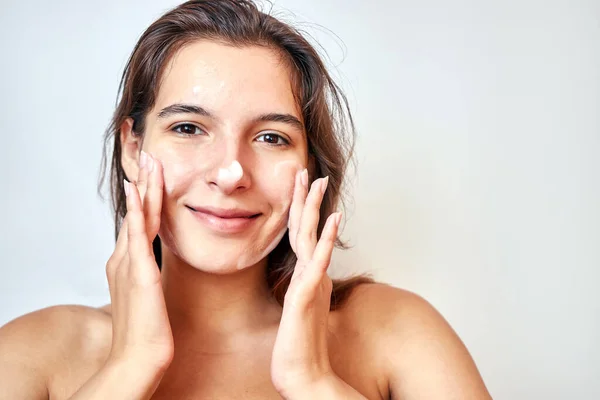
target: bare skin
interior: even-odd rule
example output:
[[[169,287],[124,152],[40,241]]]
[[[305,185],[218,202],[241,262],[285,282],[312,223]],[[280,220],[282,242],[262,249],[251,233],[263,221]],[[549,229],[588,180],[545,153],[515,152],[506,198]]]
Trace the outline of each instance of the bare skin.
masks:
[[[380,284],[369,284],[357,288],[344,309],[330,313],[329,353],[333,369],[345,381],[369,399],[490,399],[468,351],[444,320],[426,301],[410,292]],[[100,368],[107,358],[111,343],[111,328],[110,305],[97,309],[81,306],[56,306],[23,316],[2,328],[1,350],[8,348],[7,340],[12,340],[10,347],[23,368],[0,369],[0,383],[13,375],[22,379],[26,374],[31,381],[23,384],[23,393],[32,393],[22,398],[66,400]],[[199,339],[194,337],[178,340],[178,348],[187,349],[176,355],[153,399],[281,399],[269,380],[269,363],[277,327],[276,319],[271,326],[265,325],[262,331],[236,341],[236,346],[227,350],[203,349]],[[421,385],[433,391],[429,396],[420,396],[416,389]],[[35,375],[31,373],[31,364],[37,367]],[[430,343],[439,343],[440,349],[433,348]],[[426,350],[426,346],[432,347],[433,355]],[[444,377],[445,383],[440,382],[439,377]],[[40,331],[50,332],[39,336]]]
[[[286,311],[274,301],[265,282],[266,252],[293,213],[299,178],[297,172],[310,166],[305,133],[298,126],[278,121],[256,121],[256,116],[276,113],[301,118],[290,87],[289,72],[277,54],[266,48],[235,48],[211,42],[197,42],[183,48],[166,68],[156,103],[147,116],[144,140],[132,133],[132,121],[125,121],[120,131],[123,150],[122,166],[131,182],[144,175],[140,155],[142,150],[159,160],[154,176],[160,171],[160,193],[151,195],[150,203],[162,199],[146,222],[157,231],[163,242],[162,273],[159,277],[160,298],[148,298],[167,310],[144,308],[146,319],[131,313],[129,328],[144,326],[156,313],[166,316],[148,325],[165,338],[161,345],[173,338],[174,352],[152,399],[259,399],[282,398],[273,384],[272,357],[296,350],[289,339],[304,322],[282,318]],[[369,399],[489,399],[489,395],[467,350],[446,322],[426,301],[407,291],[380,284],[358,286],[343,309],[328,314],[325,346],[312,355],[327,354],[332,372],[356,392]],[[68,399],[106,364],[115,348],[113,337],[114,317],[110,305],[97,309],[80,306],[56,306],[23,316],[0,329],[0,387],[10,390],[6,398]],[[261,214],[256,223],[242,233],[224,235],[199,223],[189,206],[241,207]],[[211,112],[211,117],[197,113],[160,113],[168,106],[184,103],[202,107]],[[284,138],[291,144],[280,147],[265,142],[264,133]],[[233,178],[222,171],[235,162],[242,166],[244,173]],[[135,384],[125,368],[120,385]],[[276,352],[276,339],[285,345],[286,351]],[[300,201],[310,203],[312,191]],[[287,344],[281,332],[286,323]],[[156,270],[148,263],[145,273]],[[315,344],[299,343],[298,349]],[[313,209],[319,210],[320,199]]]

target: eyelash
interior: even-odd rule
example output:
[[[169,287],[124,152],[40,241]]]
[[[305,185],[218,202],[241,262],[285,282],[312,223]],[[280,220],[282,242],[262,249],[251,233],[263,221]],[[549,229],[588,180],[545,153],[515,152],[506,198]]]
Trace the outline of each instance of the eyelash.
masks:
[[[198,131],[204,132],[202,129],[193,124],[187,123],[182,123],[174,126],[171,130],[182,136],[190,137],[193,136],[200,136],[200,134],[179,132],[181,131],[177,130],[183,127],[191,127],[195,130],[200,130]],[[276,138],[281,140],[283,143],[276,144],[272,143],[265,142],[265,140],[259,141],[267,143],[272,146],[276,147],[283,146],[289,146],[290,143],[287,139],[280,135],[275,133],[264,133],[258,136],[260,137],[267,136],[272,136]]]

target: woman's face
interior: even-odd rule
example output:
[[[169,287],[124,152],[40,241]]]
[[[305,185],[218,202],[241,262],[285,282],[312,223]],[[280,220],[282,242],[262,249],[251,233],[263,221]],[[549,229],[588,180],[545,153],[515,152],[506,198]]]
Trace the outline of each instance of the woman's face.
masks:
[[[225,273],[252,266],[265,257],[278,243],[287,229],[288,215],[296,172],[307,166],[307,145],[300,112],[293,96],[289,70],[278,54],[272,50],[260,47],[238,48],[208,41],[199,41],[188,45],[176,53],[164,71],[156,104],[147,115],[143,149],[163,163],[165,188],[160,236],[167,249],[195,268],[218,273]]]

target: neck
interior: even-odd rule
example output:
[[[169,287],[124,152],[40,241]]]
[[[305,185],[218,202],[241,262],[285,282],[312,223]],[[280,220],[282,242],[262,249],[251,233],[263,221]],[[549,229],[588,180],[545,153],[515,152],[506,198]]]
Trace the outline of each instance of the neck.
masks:
[[[208,273],[188,265],[163,246],[162,267],[162,284],[172,330],[175,338],[183,336],[196,338],[201,337],[206,345],[218,346],[228,340],[243,335],[255,333],[278,324],[281,314],[281,308],[272,296],[265,278],[267,262],[266,258],[255,265],[239,270],[232,268],[232,273],[220,274]]]

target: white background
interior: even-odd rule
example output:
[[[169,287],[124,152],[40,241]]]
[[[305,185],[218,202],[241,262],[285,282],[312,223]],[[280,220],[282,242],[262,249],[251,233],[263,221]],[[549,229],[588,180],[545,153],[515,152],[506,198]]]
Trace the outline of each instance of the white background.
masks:
[[[354,185],[354,201],[344,235],[355,247],[336,258],[334,274],[370,271],[380,280],[420,293],[442,312],[469,348],[493,396],[498,399],[600,399],[600,209],[600,1],[443,1],[289,0],[276,2],[276,10],[287,9],[286,18],[312,33],[327,50],[334,73],[347,90],[358,126],[358,175]],[[109,301],[104,266],[113,248],[112,221],[108,205],[95,195],[103,134],[114,107],[119,78],[126,60],[141,32],[176,1],[3,1],[0,17],[0,121],[1,235],[0,324],[29,311],[55,304],[74,303],[98,306]]]

